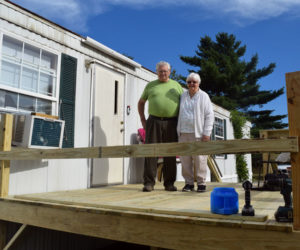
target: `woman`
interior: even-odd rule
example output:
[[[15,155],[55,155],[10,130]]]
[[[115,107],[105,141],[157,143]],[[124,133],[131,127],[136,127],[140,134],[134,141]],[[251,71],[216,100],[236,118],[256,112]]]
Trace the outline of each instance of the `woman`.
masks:
[[[179,138],[179,142],[208,141],[210,140],[210,136],[213,126],[214,118],[213,107],[208,94],[200,89],[199,87],[201,80],[199,74],[195,73],[190,73],[187,78],[186,81],[188,87],[188,91],[184,92],[181,96],[177,130]],[[182,174],[185,180],[185,185],[182,191],[187,192],[194,190],[194,168],[195,166],[195,171],[197,183],[197,192],[205,192],[206,188],[205,179],[206,181],[207,165],[207,156],[201,155],[196,155],[192,156],[182,156],[180,157],[182,165]]]

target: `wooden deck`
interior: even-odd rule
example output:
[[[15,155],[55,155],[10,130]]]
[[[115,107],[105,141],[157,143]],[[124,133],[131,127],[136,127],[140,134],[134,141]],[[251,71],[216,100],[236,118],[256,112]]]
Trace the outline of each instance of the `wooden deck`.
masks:
[[[149,193],[141,192],[142,184],[113,186],[81,190],[22,195],[0,199],[0,219],[46,228],[132,243],[172,249],[245,249],[286,249],[296,249],[295,246],[300,246],[300,234],[292,231],[292,223],[277,223],[274,219],[274,213],[280,205],[285,204],[279,192],[251,191],[252,203],[255,210],[256,216],[252,217],[245,217],[240,214],[225,216],[210,213],[210,194],[215,186],[227,186],[234,187],[239,194],[239,201],[240,213],[245,203],[244,198],[244,191],[240,184],[216,183],[209,183],[207,192],[203,193],[192,192],[188,193],[182,192],[166,192],[161,184],[157,184],[154,191]],[[184,183],[176,183],[179,190],[183,187]]]

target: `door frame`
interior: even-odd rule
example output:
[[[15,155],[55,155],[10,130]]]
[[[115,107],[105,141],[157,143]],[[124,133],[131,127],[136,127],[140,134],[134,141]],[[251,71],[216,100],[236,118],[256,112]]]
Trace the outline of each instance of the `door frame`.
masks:
[[[125,96],[127,92],[127,73],[124,71],[96,60],[92,60],[89,64],[87,68],[91,71],[91,75],[90,100],[90,109],[89,120],[90,118],[89,125],[90,123],[89,130],[89,143],[90,147],[94,147],[94,132],[93,134],[94,128],[94,121],[93,117],[95,112],[95,101],[94,97],[95,93],[95,89],[96,69],[97,65],[104,68],[114,71],[124,76],[124,80],[123,101],[123,117],[124,123],[123,142],[123,146],[125,143],[125,139],[127,134],[126,125],[126,100]],[[93,169],[94,159],[88,159],[88,179],[87,186],[88,188],[100,186],[107,186],[105,185],[94,185],[92,184],[93,174]],[[125,160],[122,157],[122,166],[123,170],[122,183],[124,183]]]

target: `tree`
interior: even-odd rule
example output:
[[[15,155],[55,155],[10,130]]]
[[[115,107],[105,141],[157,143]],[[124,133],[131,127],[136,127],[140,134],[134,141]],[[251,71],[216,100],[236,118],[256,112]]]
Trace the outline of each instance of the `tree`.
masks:
[[[237,41],[234,35],[226,33],[217,33],[215,42],[210,37],[206,36],[200,39],[200,44],[197,46],[196,55],[191,57],[187,56],[180,56],[181,60],[197,69],[201,77],[201,88],[209,94],[213,102],[229,110],[238,110],[244,114],[252,123],[254,128],[251,132],[253,137],[258,137],[258,129],[284,128],[288,125],[281,122],[281,119],[287,115],[275,116],[270,115],[274,110],[253,111],[257,104],[261,107],[265,104],[273,100],[284,93],[284,87],[277,90],[260,90],[260,84],[257,82],[262,78],[272,73],[275,67],[275,63],[271,63],[266,67],[257,70],[258,58],[257,53],[251,58],[249,62],[246,62],[243,57],[246,51],[246,45],[241,46],[241,41]],[[190,72],[196,70],[189,70]]]
[[[271,116],[272,110],[264,110],[262,111],[248,111],[248,113],[251,118],[253,125],[251,129],[251,133],[252,135],[256,135],[256,137],[259,137],[259,130],[264,129],[269,129],[271,128],[276,129],[280,129],[284,128],[288,125],[279,121],[286,117],[286,115],[279,115]]]
[[[187,89],[187,86],[185,82],[185,78],[182,76],[178,74],[177,73],[175,69],[174,68],[171,72],[170,77],[172,79],[179,82],[180,83],[182,87]]]

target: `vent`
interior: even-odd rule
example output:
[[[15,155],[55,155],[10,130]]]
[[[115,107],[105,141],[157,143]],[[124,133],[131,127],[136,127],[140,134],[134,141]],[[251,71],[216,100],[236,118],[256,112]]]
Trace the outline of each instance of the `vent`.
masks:
[[[14,133],[13,140],[13,144],[16,145],[31,148],[61,148],[64,129],[64,121],[50,118],[31,115],[18,115],[15,119]]]

